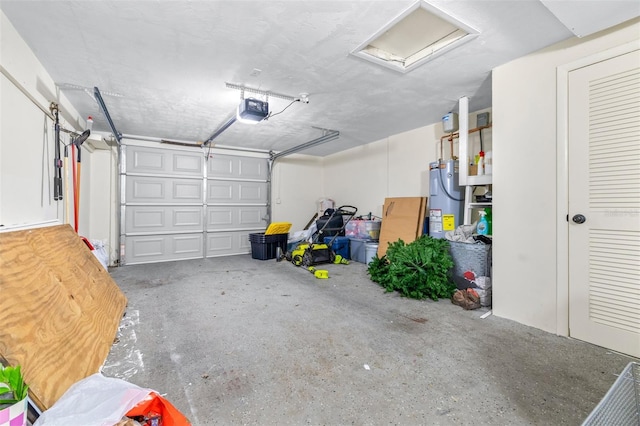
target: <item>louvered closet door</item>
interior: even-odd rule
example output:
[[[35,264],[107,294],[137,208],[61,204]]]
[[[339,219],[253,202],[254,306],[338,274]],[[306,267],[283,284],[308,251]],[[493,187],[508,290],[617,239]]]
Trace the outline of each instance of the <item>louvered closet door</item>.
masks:
[[[569,288],[570,336],[640,358],[640,53],[635,51],[569,73]],[[580,218],[575,215],[583,215],[586,221],[580,224]]]

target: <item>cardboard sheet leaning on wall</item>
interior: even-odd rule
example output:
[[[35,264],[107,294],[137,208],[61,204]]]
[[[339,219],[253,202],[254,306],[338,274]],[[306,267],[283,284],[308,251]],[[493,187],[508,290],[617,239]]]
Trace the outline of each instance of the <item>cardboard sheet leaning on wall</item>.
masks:
[[[386,198],[384,203],[382,221],[377,256],[381,257],[385,255],[389,243],[395,242],[399,239],[403,240],[407,244],[414,241],[423,233],[423,229],[426,211],[427,197],[399,197],[397,198]]]

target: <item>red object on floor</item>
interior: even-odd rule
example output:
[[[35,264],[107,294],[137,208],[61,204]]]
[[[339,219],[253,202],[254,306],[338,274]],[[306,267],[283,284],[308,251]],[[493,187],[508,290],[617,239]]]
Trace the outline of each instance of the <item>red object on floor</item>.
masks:
[[[162,426],[190,426],[191,424],[186,417],[167,400],[156,393],[152,392],[148,396],[129,411],[126,415],[128,417],[146,416],[159,414],[162,419]]]

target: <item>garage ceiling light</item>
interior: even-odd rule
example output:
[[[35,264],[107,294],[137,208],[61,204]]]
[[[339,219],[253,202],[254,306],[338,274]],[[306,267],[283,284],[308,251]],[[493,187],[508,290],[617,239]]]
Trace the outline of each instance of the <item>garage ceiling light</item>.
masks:
[[[477,37],[478,31],[424,1],[419,0],[351,52],[353,55],[383,66],[405,73],[458,46]]]

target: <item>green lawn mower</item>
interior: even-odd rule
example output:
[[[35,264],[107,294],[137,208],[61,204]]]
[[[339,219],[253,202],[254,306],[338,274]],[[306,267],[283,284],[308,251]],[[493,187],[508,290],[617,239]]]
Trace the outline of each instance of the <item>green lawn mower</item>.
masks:
[[[286,253],[285,258],[297,266],[311,267],[319,264],[338,263],[348,263],[348,259],[343,259],[342,256],[335,254],[331,247],[335,239],[342,234],[347,224],[357,214],[357,208],[352,206],[344,205],[335,210],[328,209],[323,216],[317,220],[322,221],[323,225],[314,236],[312,242],[302,242],[291,251]],[[327,243],[324,242],[325,235],[334,237]],[[339,226],[336,217],[341,219]]]

